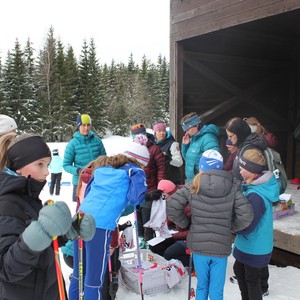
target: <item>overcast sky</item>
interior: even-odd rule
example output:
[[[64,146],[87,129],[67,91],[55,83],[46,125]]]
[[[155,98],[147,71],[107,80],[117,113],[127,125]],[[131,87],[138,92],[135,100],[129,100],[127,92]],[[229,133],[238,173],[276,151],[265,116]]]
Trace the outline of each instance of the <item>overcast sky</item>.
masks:
[[[160,53],[169,60],[169,14],[170,0],[164,0],[50,0],[6,0],[1,2],[0,27],[0,57],[5,58],[8,50],[13,49],[17,38],[23,47],[29,37],[35,49],[40,50],[45,42],[48,31],[52,24],[55,37],[60,39],[66,47],[69,43],[73,48],[78,59],[84,41],[94,38],[97,49],[97,55],[101,63],[110,63],[113,58],[117,62],[127,63],[131,51],[135,61],[139,62],[144,54],[154,63]]]

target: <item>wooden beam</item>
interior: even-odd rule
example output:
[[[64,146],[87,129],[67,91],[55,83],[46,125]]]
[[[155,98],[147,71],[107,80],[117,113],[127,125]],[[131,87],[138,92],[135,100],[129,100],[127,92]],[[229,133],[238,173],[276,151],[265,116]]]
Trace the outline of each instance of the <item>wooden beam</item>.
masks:
[[[268,107],[254,99],[249,93],[249,89],[244,91],[240,89],[240,88],[229,82],[221,76],[217,74],[213,71],[198,61],[192,59],[184,54],[184,62],[196,70],[205,77],[216,83],[217,85],[221,86],[229,91],[234,94],[241,100],[247,101],[248,104],[257,108],[258,106],[267,115],[271,118],[276,120],[276,122],[280,122],[285,128],[287,125],[287,120],[277,113],[273,111]],[[274,73],[270,78],[274,76]],[[257,85],[261,85],[261,81],[260,83]],[[257,87],[254,88],[257,89]],[[264,83],[265,85],[265,80]]]

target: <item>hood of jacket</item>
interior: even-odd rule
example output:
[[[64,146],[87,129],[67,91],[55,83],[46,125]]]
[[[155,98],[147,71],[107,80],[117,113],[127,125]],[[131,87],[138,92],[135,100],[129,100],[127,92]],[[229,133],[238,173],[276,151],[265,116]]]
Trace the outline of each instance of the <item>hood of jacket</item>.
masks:
[[[279,199],[279,185],[276,179],[271,171],[265,171],[264,174],[255,180],[250,184],[242,183],[242,192],[245,192],[246,195],[252,192],[256,193],[260,195],[267,200],[273,203],[278,201]]]
[[[46,184],[46,180],[42,182],[36,180],[30,177],[27,178],[22,176],[17,176],[6,173],[8,172],[1,171],[0,174],[0,196],[10,193],[17,193],[30,196],[31,198],[36,199],[37,199],[41,191],[45,185]]]
[[[221,198],[227,195],[231,192],[232,188],[233,180],[233,176],[232,174],[222,170],[208,170],[201,175],[200,192],[205,196],[215,198]]]
[[[258,149],[265,150],[267,147],[267,142],[264,136],[260,136],[255,133],[251,133],[243,142],[244,143],[238,144],[238,148],[241,149],[245,146],[248,145],[254,146],[260,148]]]

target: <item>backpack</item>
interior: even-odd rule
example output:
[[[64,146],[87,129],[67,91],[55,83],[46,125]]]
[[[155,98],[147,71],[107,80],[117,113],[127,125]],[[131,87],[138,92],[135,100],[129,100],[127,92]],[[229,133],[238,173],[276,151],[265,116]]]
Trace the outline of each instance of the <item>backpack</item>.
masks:
[[[287,175],[279,153],[275,150],[271,148],[268,147],[262,151],[266,160],[267,167],[269,171],[271,171],[274,175],[279,185],[279,190],[280,194],[284,193],[287,186],[288,178],[287,180]],[[251,145],[247,145],[241,149],[240,154],[240,155],[248,148],[253,148],[253,146]]]
[[[274,175],[278,182],[280,190],[280,194],[284,193],[287,186],[288,181],[286,172],[279,153],[273,149],[271,148],[267,148],[263,151],[267,164],[268,170],[272,171]]]

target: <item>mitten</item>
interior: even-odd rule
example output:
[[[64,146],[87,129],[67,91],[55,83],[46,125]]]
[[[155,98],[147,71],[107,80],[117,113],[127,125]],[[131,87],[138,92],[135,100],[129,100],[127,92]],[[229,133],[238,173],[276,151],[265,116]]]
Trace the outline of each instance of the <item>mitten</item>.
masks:
[[[146,193],[145,196],[146,201],[156,200],[160,199],[163,193],[163,191],[158,189],[151,191]]]
[[[25,230],[22,235],[23,239],[25,243],[31,250],[36,251],[42,251],[50,246],[53,237],[63,235],[70,229],[72,221],[70,211],[68,207],[64,202],[59,201],[51,205],[44,206],[39,212],[39,216],[37,221],[33,221]]]
[[[119,231],[122,231],[131,226],[132,226],[132,224],[130,220],[129,219],[126,223],[119,225],[118,226]]]
[[[66,236],[69,240],[73,240],[79,237],[77,236],[79,236],[85,241],[89,241],[94,237],[96,230],[96,224],[94,219],[92,215],[86,213],[85,212],[80,220],[79,219],[79,214],[74,215],[72,219],[72,225],[68,232],[65,234]]]

